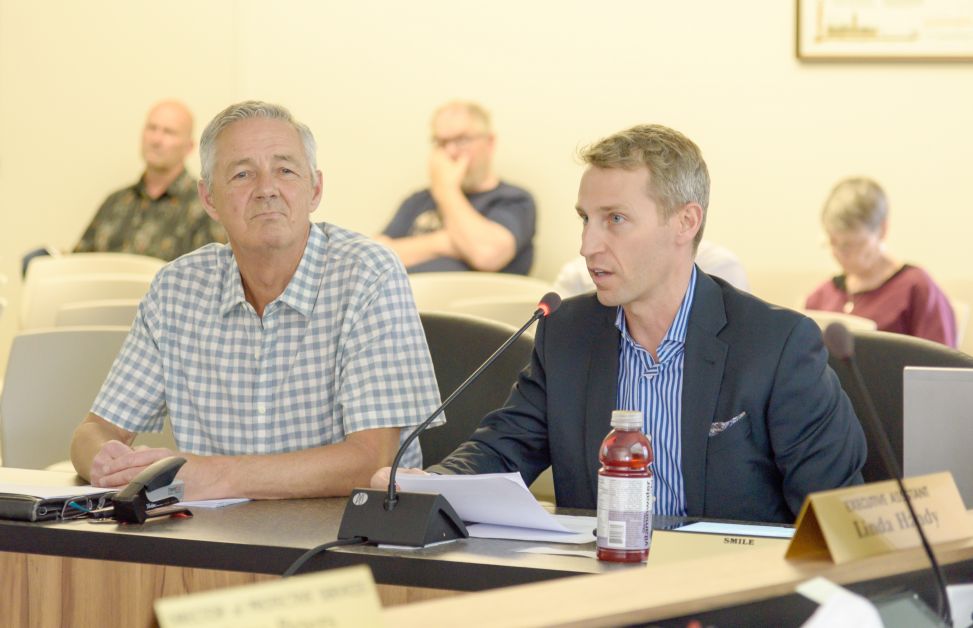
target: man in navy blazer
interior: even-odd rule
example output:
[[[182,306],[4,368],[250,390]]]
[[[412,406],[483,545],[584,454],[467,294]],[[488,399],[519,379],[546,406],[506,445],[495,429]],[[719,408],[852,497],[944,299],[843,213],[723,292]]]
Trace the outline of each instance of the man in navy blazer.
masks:
[[[595,508],[599,445],[608,431],[613,408],[641,410],[654,447],[656,513],[773,522],[793,522],[807,493],[859,483],[866,454],[864,433],[832,369],[817,326],[801,314],[768,304],[698,270],[692,261],[704,227],[710,178],[698,147],[686,137],[661,125],[643,125],[612,135],[581,152],[587,167],[581,181],[576,209],[583,222],[582,251],[597,292],[566,300],[558,311],[540,322],[530,365],[522,372],[504,406],[486,416],[474,434],[431,471],[464,474],[519,471],[527,484],[551,464],[558,506]],[[387,482],[387,471],[372,478],[375,487]]]

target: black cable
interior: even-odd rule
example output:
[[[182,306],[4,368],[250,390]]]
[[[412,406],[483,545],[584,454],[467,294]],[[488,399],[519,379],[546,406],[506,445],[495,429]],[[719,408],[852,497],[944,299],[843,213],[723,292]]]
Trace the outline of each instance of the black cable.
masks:
[[[363,537],[353,537],[348,539],[342,539],[322,544],[308,550],[292,563],[282,575],[285,578],[295,574],[306,562],[318,554],[333,547],[364,544],[367,540]]]
[[[936,579],[936,588],[939,598],[936,611],[944,624],[952,628],[953,622],[953,611],[949,601],[949,592],[946,588],[946,577],[919,522],[915,509],[902,481],[902,470],[886,431],[879,416],[870,392],[855,358],[855,338],[843,323],[833,322],[824,331],[824,343],[832,357],[836,358],[847,366],[860,396],[865,403],[865,409],[863,427],[867,426],[878,442],[879,457],[886,472],[894,479],[919,535],[919,539],[932,567],[933,575]]]
[[[928,558],[936,581],[937,597],[937,613],[946,627],[953,627],[951,603],[948,596],[947,581],[944,573],[937,560],[922,526],[918,519],[910,496],[903,482],[903,474],[889,441],[880,422],[874,418],[878,413],[870,394],[865,394],[863,397],[872,430],[880,434],[878,451],[884,465],[895,481],[918,534],[922,547]],[[850,369],[860,390],[868,390],[856,361],[846,357],[841,359]]]
[[[924,550],[930,562],[936,582],[938,597],[937,612],[944,625],[951,628],[953,626],[951,605],[949,600],[946,577],[937,560],[922,526],[918,519],[910,496],[903,483],[903,473],[874,403],[872,396],[865,382],[855,357],[855,338],[841,322],[833,322],[826,328],[823,337],[826,346],[830,354],[845,364],[852,374],[854,382],[865,405],[865,422],[878,441],[878,451],[882,464],[886,471],[895,481],[915,527]]]
[[[401,444],[390,468],[390,474],[385,504],[386,510],[392,510],[397,503],[395,478],[401,459],[407,450],[409,445],[430,425],[432,421],[442,413],[446,407],[472,383],[490,366],[536,321],[546,316],[560,305],[560,297],[554,293],[548,293],[541,301],[542,305],[552,295],[556,300],[555,306],[547,308],[539,307],[521,328],[511,336],[466,379],[451,394],[431,415],[416,427]]]

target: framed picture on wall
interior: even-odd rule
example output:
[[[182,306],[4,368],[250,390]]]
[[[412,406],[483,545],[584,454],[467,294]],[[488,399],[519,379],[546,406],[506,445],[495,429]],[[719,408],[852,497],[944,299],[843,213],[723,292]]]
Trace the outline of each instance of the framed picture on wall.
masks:
[[[973,61],[973,0],[797,0],[796,56],[804,60],[920,60]]]

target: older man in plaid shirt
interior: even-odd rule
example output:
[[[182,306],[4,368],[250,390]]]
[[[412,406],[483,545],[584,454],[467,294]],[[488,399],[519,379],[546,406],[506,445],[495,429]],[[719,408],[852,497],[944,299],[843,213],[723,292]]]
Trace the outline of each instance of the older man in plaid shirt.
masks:
[[[205,209],[227,230],[229,245],[211,244],[172,262],[160,272],[142,303],[128,337],[91,410],[75,433],[70,454],[78,472],[98,487],[121,487],[153,461],[174,454],[168,449],[130,447],[137,432],[160,431],[168,415],[178,447],[187,460],[180,473],[190,499],[229,497],[278,498],[344,495],[365,484],[376,469],[389,463],[408,429],[437,407],[440,398],[428,350],[404,270],[393,253],[364,237],[332,225],[313,225],[309,217],[320,202],[322,186],[313,134],[281,107],[251,100],[225,109],[209,124],[201,140],[202,176],[198,190]],[[415,442],[405,458],[409,467],[421,465],[421,455]]]

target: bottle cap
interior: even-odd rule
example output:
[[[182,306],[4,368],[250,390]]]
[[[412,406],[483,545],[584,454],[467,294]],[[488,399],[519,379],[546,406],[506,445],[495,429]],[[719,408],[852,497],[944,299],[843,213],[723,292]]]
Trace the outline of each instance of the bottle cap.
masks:
[[[611,427],[616,429],[641,430],[643,426],[642,411],[624,410],[614,410],[611,419]]]

